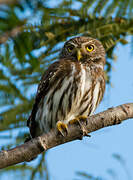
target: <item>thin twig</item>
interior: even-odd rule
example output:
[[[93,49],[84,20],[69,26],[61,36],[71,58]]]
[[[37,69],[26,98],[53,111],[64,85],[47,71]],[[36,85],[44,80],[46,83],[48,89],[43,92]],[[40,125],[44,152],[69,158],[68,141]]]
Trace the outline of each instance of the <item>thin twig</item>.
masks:
[[[4,43],[10,38],[12,38],[16,36],[21,32],[22,32],[23,28],[23,26],[19,26],[21,27],[16,27],[11,30],[12,31],[6,32],[2,35],[0,37],[0,44]]]
[[[0,4],[5,4],[3,5],[7,4],[5,5],[13,4],[17,3],[17,0],[0,0]]]

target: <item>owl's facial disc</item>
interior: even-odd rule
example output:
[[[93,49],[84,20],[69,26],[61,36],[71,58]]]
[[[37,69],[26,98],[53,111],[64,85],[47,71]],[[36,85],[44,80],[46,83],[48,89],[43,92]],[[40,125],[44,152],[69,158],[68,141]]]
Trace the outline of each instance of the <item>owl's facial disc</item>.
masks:
[[[96,48],[94,44],[91,42],[87,43],[89,42],[85,43],[83,43],[82,48],[83,49],[85,54],[91,55],[91,53],[94,53],[96,49],[94,48]]]
[[[71,53],[72,53],[72,52],[75,48],[76,47],[72,44],[69,44],[67,47],[68,52]]]
[[[75,47],[75,46],[71,44],[67,47],[68,51],[69,52],[71,53]]]
[[[76,57],[79,62],[82,57],[82,53],[80,48],[75,47],[75,46],[72,42],[70,45],[70,42],[67,46],[67,50],[71,56],[72,54],[76,56]]]
[[[88,52],[92,52],[94,49],[94,45],[90,45],[92,44],[86,46],[87,53]]]
[[[82,57],[82,54],[80,49],[77,49],[77,58],[79,62]]]
[[[81,60],[82,62],[82,58],[85,59],[85,57],[89,56],[90,57],[92,52],[95,51],[95,46],[94,45],[89,43],[90,44],[87,43],[86,45],[86,43],[82,45],[81,48],[78,48],[77,46],[76,50],[77,54],[76,52],[77,58],[77,60],[80,61]]]

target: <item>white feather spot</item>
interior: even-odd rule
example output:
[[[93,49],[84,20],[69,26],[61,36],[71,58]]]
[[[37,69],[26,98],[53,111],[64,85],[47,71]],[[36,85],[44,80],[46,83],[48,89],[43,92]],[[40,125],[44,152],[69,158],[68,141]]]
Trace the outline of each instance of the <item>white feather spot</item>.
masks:
[[[93,102],[92,100],[93,105],[92,114],[95,110],[96,108],[96,105],[97,101],[100,88],[100,83],[98,81],[97,83],[94,90],[93,95]]]

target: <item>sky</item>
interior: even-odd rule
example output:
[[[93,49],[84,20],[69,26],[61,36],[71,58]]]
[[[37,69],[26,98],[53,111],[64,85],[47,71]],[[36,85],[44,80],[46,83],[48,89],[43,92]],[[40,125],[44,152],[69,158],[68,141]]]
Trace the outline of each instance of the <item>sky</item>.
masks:
[[[48,170],[50,175],[50,180],[83,180],[75,172],[85,172],[92,175],[96,177],[103,177],[107,180],[113,180],[109,172],[112,172],[112,175],[116,175],[116,180],[133,180],[133,145],[132,140],[133,130],[133,119],[128,120],[123,122],[122,124],[110,127],[105,128],[92,133],[90,138],[85,137],[82,141],[78,140],[58,146],[49,150],[46,155],[46,162],[48,166]],[[96,113],[106,110],[110,107],[114,107],[118,105],[126,103],[133,102],[133,75],[133,57],[131,54],[131,44],[129,44],[124,46],[118,45],[114,52],[117,56],[117,61],[113,63],[113,70],[111,74],[111,80],[112,86],[107,87],[104,98],[100,105],[96,111]],[[121,156],[121,161],[118,161],[113,155],[113,154]],[[29,180],[29,176],[22,178],[17,175],[17,179]],[[32,161],[26,165],[35,165],[37,160]],[[4,174],[2,179],[7,180],[9,174]],[[10,172],[10,180],[14,180],[13,171],[12,174]],[[127,39],[130,41],[130,38]],[[41,178],[35,178],[40,179]]]
[[[130,118],[130,120],[124,121],[122,124],[102,129],[95,132],[91,133],[91,138],[85,138],[81,141],[79,140],[62,145],[54,148],[48,151],[46,159],[47,161],[49,171],[51,175],[51,180],[54,179],[54,180],[83,179],[81,178],[77,178],[76,172],[80,171],[89,173],[95,176],[101,176],[107,179],[112,179],[107,171],[108,169],[112,169],[116,172],[117,176],[117,180],[129,180],[133,179],[133,145],[132,140],[133,130],[133,122]],[[131,45],[129,44],[124,46],[118,45],[115,51],[115,53],[118,57],[116,62],[114,62],[113,67],[111,78],[112,86],[106,88],[106,92],[103,100],[96,112],[99,112],[107,109],[107,108],[116,106],[122,104],[126,103],[133,102],[133,57],[131,54]],[[121,156],[124,162],[125,169],[123,166],[117,159],[113,157],[113,154],[117,154]]]
[[[109,169],[115,170],[117,176],[117,180],[129,180],[133,179],[133,145],[132,141],[133,129],[133,120],[126,120],[122,124],[102,129],[95,132],[91,133],[91,138],[85,138],[81,141],[79,140],[68,143],[51,149],[47,152],[46,159],[51,180],[66,180],[81,179],[75,173],[79,171],[94,175],[95,177],[100,176],[104,177],[107,179],[112,179],[107,171]],[[114,53],[118,56],[117,61],[113,63],[113,69],[111,77],[112,86],[107,87],[104,98],[96,112],[99,112],[107,109],[107,108],[115,106],[126,103],[133,102],[133,75],[133,57],[131,54],[131,47],[130,43],[124,46],[118,45]],[[118,154],[124,159],[127,171],[129,171],[128,176],[121,163],[112,156],[114,154]],[[6,173],[3,177],[5,180],[9,178]],[[35,164],[36,160],[26,164]],[[28,180],[28,176],[23,179]],[[18,179],[22,179],[19,176]],[[11,177],[10,180],[14,180]]]
[[[102,129],[92,133],[90,138],[85,138],[81,141],[79,140],[64,144],[51,149],[47,152],[46,159],[50,176],[50,180],[80,180],[84,178],[77,176],[76,172],[85,172],[92,175],[96,177],[102,177],[109,180],[113,179],[109,173],[113,170],[117,180],[133,180],[133,145],[132,141],[133,131],[133,119],[131,120],[124,121],[122,124]],[[107,87],[104,98],[99,107],[97,108],[96,113],[103,111],[111,107],[126,103],[133,102],[133,57],[131,54],[131,44],[123,46],[119,44],[115,50],[115,53],[118,57],[116,62],[113,63],[113,70],[111,74],[111,80],[112,86]],[[113,153],[121,156],[123,161],[121,161],[122,163],[115,158],[114,159]],[[9,173],[3,175],[2,179],[6,180],[9,179]],[[37,160],[32,161],[26,165],[35,165]],[[10,173],[10,180],[12,180],[15,178]],[[25,176],[24,180],[29,180],[29,176]],[[18,180],[23,178],[17,177]],[[130,38],[127,39],[130,41]]]

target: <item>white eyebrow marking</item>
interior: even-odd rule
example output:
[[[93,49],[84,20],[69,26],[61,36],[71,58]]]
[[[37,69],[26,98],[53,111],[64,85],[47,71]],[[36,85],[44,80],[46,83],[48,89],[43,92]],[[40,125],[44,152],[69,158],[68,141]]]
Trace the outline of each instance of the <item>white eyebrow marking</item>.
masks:
[[[74,46],[75,48],[76,46],[77,45],[72,42],[71,42],[67,45],[69,45],[69,44]]]
[[[94,41],[89,41],[84,43],[81,45],[85,45],[90,44],[95,46],[96,45],[92,42]]]

